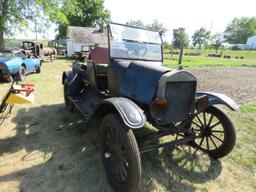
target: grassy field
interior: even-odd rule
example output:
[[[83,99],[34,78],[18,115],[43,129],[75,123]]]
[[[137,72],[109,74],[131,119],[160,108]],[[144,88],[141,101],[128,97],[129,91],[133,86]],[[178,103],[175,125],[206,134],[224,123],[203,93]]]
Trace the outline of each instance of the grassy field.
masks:
[[[55,60],[57,61],[43,63],[42,74],[30,74],[24,82],[35,84],[37,89],[35,103],[30,106],[16,106],[8,120],[0,128],[0,192],[39,192],[52,191],[73,192],[84,191],[93,192],[110,191],[102,166],[97,138],[100,122],[92,122],[86,125],[79,113],[72,114],[65,111],[63,101],[63,95],[61,81],[62,70],[69,70],[71,61],[65,60]],[[237,133],[237,142],[232,154],[220,160],[212,160],[206,155],[200,153],[195,157],[191,156],[187,147],[180,147],[181,150],[160,150],[142,155],[142,180],[140,192],[163,192],[171,191],[176,192],[185,191],[189,192],[200,191],[204,192],[227,191],[238,192],[243,191],[252,192],[256,191],[256,150],[255,146],[256,130],[256,101],[241,106],[241,112],[232,112],[225,108],[224,109],[234,121]],[[8,90],[9,84],[0,84],[0,92],[1,96]]]
[[[210,53],[214,53],[214,51],[212,50],[204,50],[201,56],[183,56],[183,66],[191,68],[192,67],[213,66],[251,66],[256,67],[256,51],[241,51],[223,50],[222,53],[223,56],[220,58],[208,57],[209,52]],[[174,68],[178,67],[177,66],[179,56],[175,55],[171,56],[170,54],[165,54],[164,57],[164,64],[169,67]],[[196,50],[184,50],[184,53],[190,53],[197,52]],[[231,56],[231,59],[227,59],[223,58],[224,55],[228,55]],[[241,57],[242,55],[245,59],[235,59],[235,57]]]

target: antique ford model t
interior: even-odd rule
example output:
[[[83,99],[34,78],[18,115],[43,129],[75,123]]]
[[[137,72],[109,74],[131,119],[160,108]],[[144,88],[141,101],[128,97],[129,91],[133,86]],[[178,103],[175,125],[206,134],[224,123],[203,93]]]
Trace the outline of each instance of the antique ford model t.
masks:
[[[155,31],[113,23],[110,23],[108,29],[108,48],[98,46],[91,52],[90,59],[84,64],[73,63],[72,71],[63,72],[62,81],[64,88],[64,97],[66,109],[71,112],[76,108],[80,111],[86,120],[90,120],[94,116],[101,118],[100,139],[102,158],[105,170],[109,183],[114,191],[137,191],[141,176],[141,168],[140,153],[146,152],[164,147],[172,147],[186,144],[206,153],[213,158],[220,158],[225,156],[233,149],[235,142],[235,132],[233,124],[225,114],[214,105],[220,104],[228,106],[232,110],[238,110],[238,106],[233,100],[222,94],[206,92],[197,92],[197,78],[185,70],[174,70],[161,66],[163,59],[163,55],[161,33]],[[138,143],[134,134],[134,130],[143,128],[147,121],[159,131]],[[170,135],[179,135],[181,138],[156,144],[151,142]]]

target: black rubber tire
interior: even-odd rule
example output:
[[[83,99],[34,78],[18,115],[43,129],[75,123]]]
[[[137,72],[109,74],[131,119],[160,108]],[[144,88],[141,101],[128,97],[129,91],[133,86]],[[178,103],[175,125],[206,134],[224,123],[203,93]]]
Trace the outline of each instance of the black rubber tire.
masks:
[[[103,164],[107,177],[109,183],[112,188],[114,192],[136,192],[139,186],[141,178],[141,163],[140,154],[136,139],[131,129],[126,126],[122,121],[118,114],[113,113],[105,116],[102,122],[100,138],[101,144],[101,152],[102,156]],[[118,160],[119,167],[121,163],[121,169],[125,169],[126,173],[127,173],[124,180],[120,182],[113,171],[113,168],[119,175],[121,179],[121,173],[120,169],[116,169],[113,162],[117,162]],[[111,131],[115,132],[119,137],[111,137],[111,144],[107,144],[107,139]],[[121,150],[123,155],[117,156],[121,153],[114,151],[116,146],[121,149],[116,150]],[[111,151],[111,157],[107,158],[106,155],[107,151]],[[123,163],[125,159],[125,166]]]
[[[20,81],[21,81],[25,80],[26,72],[26,70],[24,66],[22,64],[22,67],[21,65],[18,73],[18,77]]]
[[[36,70],[36,73],[40,73],[41,71],[41,67],[40,64]]]
[[[68,88],[69,84],[68,86],[69,83],[67,79],[65,79],[64,82],[64,96],[65,106],[66,110],[70,112],[74,112],[74,105],[70,99],[69,97],[69,93],[68,89],[70,88]]]
[[[36,73],[40,73],[41,71],[42,62],[40,60],[40,63],[36,71]]]
[[[221,158],[229,154],[232,150],[235,144],[236,140],[236,135],[234,126],[232,122],[228,116],[223,112],[217,108],[213,106],[211,106],[206,109],[205,113],[211,114],[212,115],[218,119],[220,123],[220,125],[222,125],[224,137],[223,141],[221,145],[215,149],[211,150],[203,149],[205,148],[200,148],[198,144],[195,141],[189,142],[190,145],[203,151],[207,153],[208,153],[211,158],[216,159]]]

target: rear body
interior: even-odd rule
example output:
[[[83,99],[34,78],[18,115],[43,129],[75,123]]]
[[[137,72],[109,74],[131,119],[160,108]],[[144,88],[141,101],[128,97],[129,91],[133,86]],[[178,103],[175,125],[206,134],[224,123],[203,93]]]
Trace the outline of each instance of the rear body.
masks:
[[[36,71],[41,64],[40,60],[35,58],[34,59],[30,58],[27,58],[24,54],[19,51],[9,51],[7,52],[1,53],[0,60],[0,76],[5,78],[6,77],[10,76],[14,76],[18,74],[21,67],[22,65],[25,69],[26,74],[32,73],[32,72]]]

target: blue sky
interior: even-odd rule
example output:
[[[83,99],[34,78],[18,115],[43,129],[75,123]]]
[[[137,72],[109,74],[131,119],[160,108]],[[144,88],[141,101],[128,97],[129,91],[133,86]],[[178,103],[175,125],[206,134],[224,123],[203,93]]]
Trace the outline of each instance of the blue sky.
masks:
[[[203,26],[209,30],[212,24],[212,33],[223,32],[227,24],[235,17],[247,16],[248,17],[256,16],[256,0],[174,0],[176,1],[168,0],[119,0],[105,0],[105,7],[111,11],[111,20],[117,22],[124,23],[129,20],[141,20],[145,23],[151,23],[155,19],[156,19],[163,23],[169,31],[166,35],[166,39],[171,39],[171,34],[173,29],[179,27],[185,27],[188,34],[191,37],[194,31]],[[33,38],[34,34],[28,31],[26,33],[16,34],[16,38]],[[52,26],[45,35],[46,38],[53,39],[55,36],[54,26]]]

